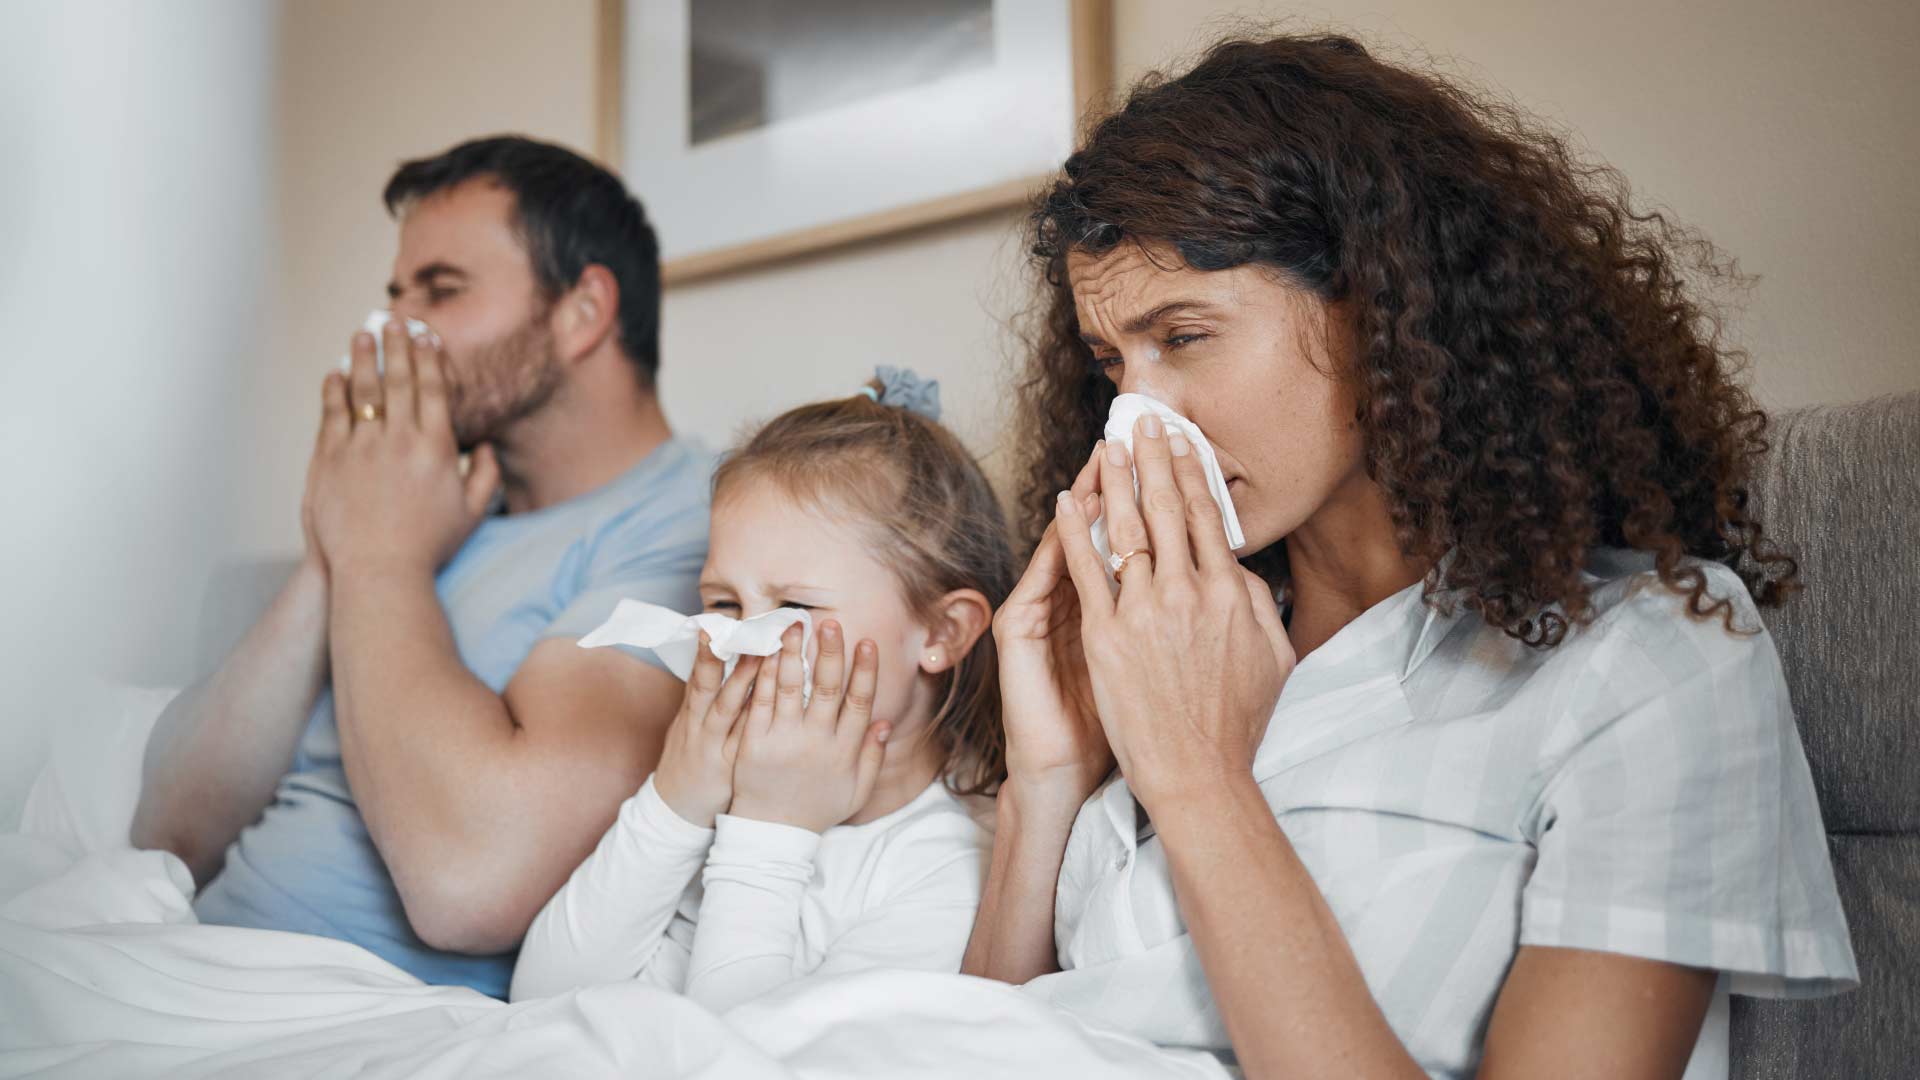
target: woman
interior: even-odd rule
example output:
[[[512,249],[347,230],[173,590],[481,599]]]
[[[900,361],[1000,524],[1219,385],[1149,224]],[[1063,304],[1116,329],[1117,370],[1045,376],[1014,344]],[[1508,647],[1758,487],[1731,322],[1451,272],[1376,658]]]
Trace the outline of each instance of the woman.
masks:
[[[1076,153],[1034,214],[1047,317],[1022,392],[1030,464],[1022,507],[1037,549],[996,623],[1009,745],[992,868],[964,970],[1024,984],[1089,1017],[1156,1040],[1234,1054],[1249,1076],[1663,1076],[1725,1073],[1724,991],[1803,996],[1857,982],[1813,792],[1773,648],[1755,614],[1794,586],[1795,564],[1765,543],[1742,490],[1766,420],[1731,379],[1736,360],[1686,281],[1720,271],[1704,241],[1629,206],[1618,176],[1574,162],[1564,142],[1441,79],[1384,64],[1342,37],[1224,42],[1179,79],[1147,81]],[[1143,418],[1132,455],[1094,442],[1115,392],[1147,393],[1196,422],[1215,448],[1247,540],[1235,562],[1190,444]],[[1113,592],[1087,531],[1101,514],[1123,563]]]

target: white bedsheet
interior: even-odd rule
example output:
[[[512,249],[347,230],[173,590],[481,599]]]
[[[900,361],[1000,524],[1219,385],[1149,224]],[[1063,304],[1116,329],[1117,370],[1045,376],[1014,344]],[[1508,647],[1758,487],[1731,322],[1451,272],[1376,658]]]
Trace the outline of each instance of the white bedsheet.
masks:
[[[126,824],[98,813],[102,805],[132,811],[125,787],[157,699],[145,699],[84,754],[57,754],[37,789],[21,834],[0,837],[0,1077],[444,1076],[851,1077],[1222,1077],[1226,1071],[1204,1054],[1162,1050],[1131,1036],[1096,1029],[1012,986],[955,975],[883,971],[802,981],[717,1016],[677,996],[631,982],[509,1005],[464,988],[428,986],[357,946],[309,935],[198,925],[191,914],[189,875],[174,856],[114,845]]]

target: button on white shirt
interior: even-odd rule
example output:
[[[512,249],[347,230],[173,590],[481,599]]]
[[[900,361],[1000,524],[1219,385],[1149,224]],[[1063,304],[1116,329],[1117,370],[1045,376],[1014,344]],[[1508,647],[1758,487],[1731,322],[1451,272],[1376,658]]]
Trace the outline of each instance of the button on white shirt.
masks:
[[[1620,952],[1723,972],[1688,1078],[1726,1075],[1726,993],[1812,997],[1858,984],[1812,785],[1773,645],[1736,574],[1701,562],[1713,595],[1731,599],[1741,635],[1684,614],[1684,599],[1657,583],[1643,554],[1605,552],[1591,569],[1595,620],[1552,649],[1529,649],[1469,612],[1442,615],[1422,601],[1418,583],[1370,609],[1302,661],[1286,683],[1255,761],[1254,776],[1279,823],[1333,911],[1386,1018],[1421,1066],[1434,1076],[1468,1076],[1476,1066],[1495,997],[1521,944]],[[1229,1042],[1177,907],[1164,848],[1118,775],[1083,805],[1069,839],[1056,898],[1056,941],[1063,970],[1028,987],[1089,1019],[1169,1044],[1228,1052]]]

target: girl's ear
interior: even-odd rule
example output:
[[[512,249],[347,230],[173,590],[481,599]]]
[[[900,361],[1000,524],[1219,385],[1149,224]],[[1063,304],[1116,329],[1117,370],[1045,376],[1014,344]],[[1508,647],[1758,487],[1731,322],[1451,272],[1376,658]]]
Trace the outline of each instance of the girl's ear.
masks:
[[[920,669],[927,674],[939,674],[952,668],[969,653],[978,639],[991,626],[992,608],[983,594],[975,589],[958,589],[945,594],[936,604],[933,617],[927,626],[928,636],[925,652],[918,659]]]

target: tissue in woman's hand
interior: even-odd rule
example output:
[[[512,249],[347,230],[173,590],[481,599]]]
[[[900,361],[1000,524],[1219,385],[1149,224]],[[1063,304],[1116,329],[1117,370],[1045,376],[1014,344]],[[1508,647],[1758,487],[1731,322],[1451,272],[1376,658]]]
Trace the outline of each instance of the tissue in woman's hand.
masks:
[[[384,346],[383,331],[388,322],[393,318],[393,313],[387,310],[377,309],[371,312],[363,324],[363,329],[372,334],[375,348],[377,370],[384,375]],[[426,323],[408,317],[405,321],[409,336],[417,336],[430,332]],[[343,373],[351,373],[351,353],[342,355],[339,364]]]
[[[1112,402],[1104,434],[1107,441],[1125,446],[1132,454],[1135,422],[1142,416],[1150,413],[1160,419],[1166,432],[1177,431],[1184,435],[1203,468],[1209,490],[1220,510],[1229,548],[1236,551],[1245,545],[1245,540],[1227,485],[1212,448],[1197,425],[1154,398],[1137,392],[1118,395]],[[1111,555],[1111,548],[1103,516],[1093,524],[1091,531],[1093,544],[1104,561]],[[1137,497],[1139,484],[1137,468],[1134,473],[1134,492]]]
[[[781,608],[745,620],[735,619],[714,612],[687,616],[662,606],[623,598],[608,619],[577,642],[583,648],[623,645],[652,650],[673,674],[685,682],[690,677],[697,654],[699,633],[706,631],[714,654],[723,661],[726,674],[731,674],[741,655],[770,656],[780,651],[782,634],[797,621],[802,627],[803,696],[811,691],[809,648],[813,629],[809,612],[799,608]]]

